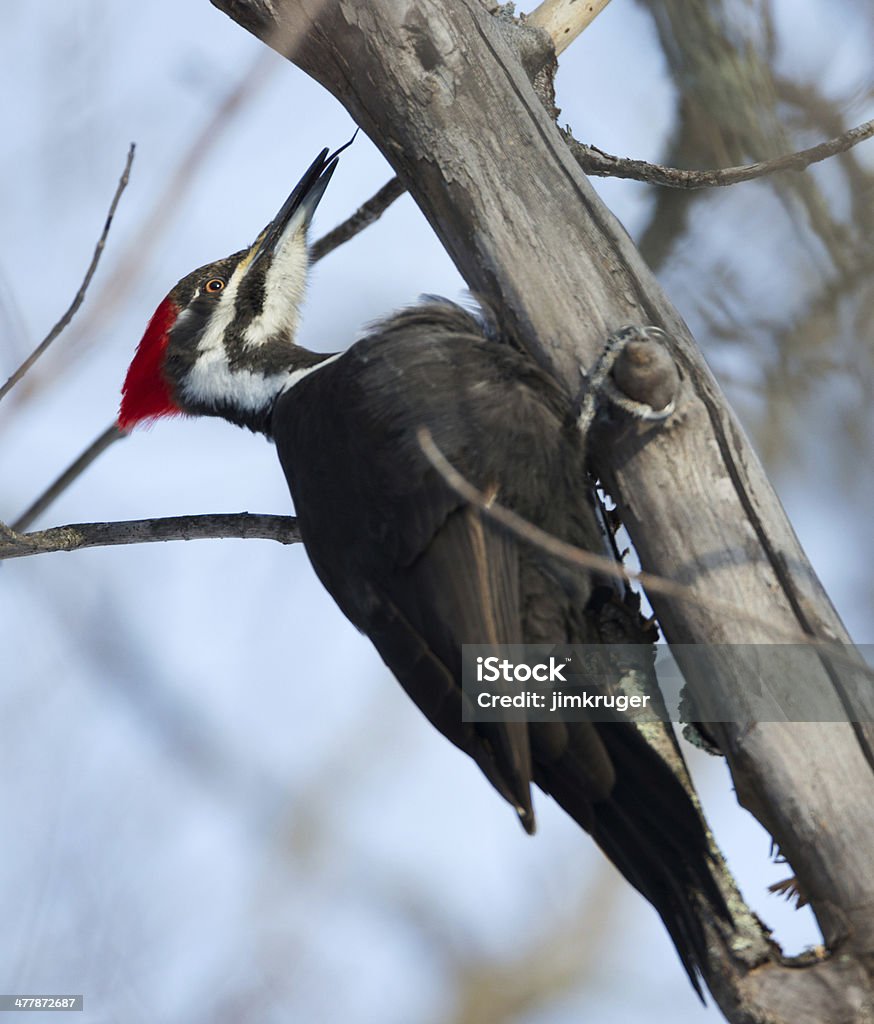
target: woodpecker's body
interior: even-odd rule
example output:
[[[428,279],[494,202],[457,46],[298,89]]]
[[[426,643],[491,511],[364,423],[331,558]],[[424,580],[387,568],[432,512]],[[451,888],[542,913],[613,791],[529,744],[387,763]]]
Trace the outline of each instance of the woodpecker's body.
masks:
[[[318,355],[293,344],[306,261],[305,229],[335,164],[324,152],[253,247],[185,277],[158,309],[128,372],[120,417],[121,426],[177,412],[221,416],[274,438],[298,516],[302,537],[317,574],[351,621],[368,636],[415,703],[450,740],[469,754],[533,832],[532,781],[556,798],[660,912],[693,982],[704,959],[704,937],[692,904],[702,898],[719,914],[727,913],[711,876],[704,829],[684,789],[631,725],[618,723],[470,723],[462,719],[461,644],[602,642],[593,608],[604,590],[583,577],[567,589],[540,552],[515,540],[458,498],[426,460],[416,434],[425,425],[448,460],[477,487],[557,537],[592,551],[602,547],[570,398],[555,380],[457,306],[436,302],[395,315],[339,356]]]

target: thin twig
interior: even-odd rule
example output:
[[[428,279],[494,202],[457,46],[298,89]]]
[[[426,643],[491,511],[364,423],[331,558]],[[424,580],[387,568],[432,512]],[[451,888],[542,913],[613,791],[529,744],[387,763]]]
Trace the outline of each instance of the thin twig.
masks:
[[[33,521],[53,503],[84,471],[90,464],[112,444],[129,435],[113,423],[90,444],[82,453],[28,508],[19,518],[12,523],[12,530],[19,533],[29,528]]]
[[[425,455],[452,490],[465,500],[476,507],[519,539],[568,564],[615,578],[627,583],[636,581],[657,592],[690,600],[693,596],[688,586],[643,572],[627,569],[610,558],[576,547],[548,533],[476,489],[446,458],[434,441],[430,431],[424,426],[417,431],[418,441]]]
[[[610,0],[552,0],[544,0],[525,19],[526,24],[546,30],[550,35],[557,55],[567,48],[570,44],[595,18],[608,4]]]
[[[363,230],[378,219],[392,203],[406,191],[398,178],[393,177],[352,215],[313,244],[310,250],[310,262],[315,263]]]
[[[382,214],[405,190],[396,176],[388,182],[350,217],[316,242],[311,249],[311,262],[315,263],[378,219]],[[91,464],[111,444],[128,435],[113,424],[96,439],[31,505],[12,525],[13,530],[20,532],[27,529]]]
[[[662,186],[681,189],[693,189],[728,186],[784,171],[800,171],[815,163],[846,151],[874,136],[874,120],[869,120],[830,140],[804,150],[748,165],[734,167],[702,170],[692,170],[662,166],[641,160],[618,157],[577,141],[566,131],[565,138],[574,157],[587,175],[624,178]]]
[[[465,500],[519,539],[572,566],[591,571],[629,583],[636,582],[651,592],[675,598],[741,622],[759,627],[763,625],[761,618],[727,602],[704,599],[689,586],[645,571],[628,569],[609,558],[580,548],[555,537],[478,490],[447,460],[434,441],[429,429],[422,427],[417,432],[418,441],[425,455],[450,488]],[[832,645],[803,631],[771,627],[774,633],[783,642],[818,645],[841,656],[841,645]],[[855,669],[860,667],[851,656],[848,661]],[[862,671],[874,678],[874,673],[862,667]]]
[[[0,389],[0,400],[19,382],[58,336],[68,325],[81,305],[96,270],[105,246],[108,234],[121,196],[128,183],[136,145],[131,143],[122,174],[118,182],[101,234],[95,247],[91,262],[87,270],[81,285],[70,306],[48,334],[10,377]]]
[[[92,547],[181,540],[220,539],[264,539],[286,544],[299,543],[300,537],[296,518],[287,516],[242,513],[195,515],[114,522],[74,524],[21,535],[0,522],[0,560],[61,551],[71,551]]]

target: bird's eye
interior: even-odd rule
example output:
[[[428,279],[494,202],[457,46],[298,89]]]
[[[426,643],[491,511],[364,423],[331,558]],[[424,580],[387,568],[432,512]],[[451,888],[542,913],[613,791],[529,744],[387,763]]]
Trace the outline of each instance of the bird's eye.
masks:
[[[205,292],[212,294],[218,293],[224,289],[225,283],[221,278],[213,278],[206,283],[204,287]]]

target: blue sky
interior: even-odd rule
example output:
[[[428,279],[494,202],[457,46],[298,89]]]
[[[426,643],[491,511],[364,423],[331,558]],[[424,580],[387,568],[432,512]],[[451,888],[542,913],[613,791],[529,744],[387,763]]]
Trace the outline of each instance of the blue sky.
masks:
[[[541,1024],[578,1020],[698,1022],[719,1016],[698,1006],[657,918],[546,799],[539,799],[540,834],[529,840],[477,770],[430,728],[318,585],[302,551],[259,542],[228,541],[140,546],[18,560],[0,569],[0,812],[6,824],[0,875],[0,990],[84,992],[83,1022],[257,1020],[423,1022],[456,1021],[467,983],[489,964],[507,990],[541,948],[552,965],[568,950],[581,980],[517,1018]],[[322,88],[264,48],[206,2],[124,5],[101,0],[32,0],[7,12],[1,46],[4,90],[0,204],[0,369],[9,373],[63,311],[81,281],[130,141],[138,143],[135,166],[85,309],[31,377],[0,410],[1,517],[11,519],[114,417],[124,371],[153,309],[180,275],[251,242],[318,150],[345,142],[355,126]],[[288,512],[286,485],[269,444],[222,422],[177,420],[138,433],[110,450],[57,504],[40,525],[218,511]],[[613,153],[658,159],[672,125],[676,101],[649,22],[639,7],[616,1],[562,58],[558,100],[577,137]],[[404,196],[376,225],[315,268],[300,341],[322,351],[346,347],[366,322],[427,292],[459,297],[464,285],[410,199]],[[870,472],[842,476],[819,407],[798,411],[805,456],[769,467],[807,552],[858,641],[872,641]],[[779,303],[787,223],[763,218],[763,186],[704,201],[687,242],[665,270],[665,284],[694,329],[700,328],[691,264],[719,266],[726,251],[747,253],[738,270],[751,303]],[[787,869],[767,866],[768,838],[735,803],[722,764],[694,754],[707,805],[752,901],[794,950],[817,936],[810,920],[762,892]],[[811,4],[778,9],[779,64],[839,92],[861,79],[865,56],[851,6],[824,24]],[[349,214],[392,173],[371,143],[361,136],[342,161],[315,219],[317,236]],[[596,187],[633,234],[644,225],[652,200],[644,186],[598,180]],[[224,97],[247,80],[248,99],[207,134],[181,187],[177,171]],[[714,365],[756,379],[747,355],[714,351]]]

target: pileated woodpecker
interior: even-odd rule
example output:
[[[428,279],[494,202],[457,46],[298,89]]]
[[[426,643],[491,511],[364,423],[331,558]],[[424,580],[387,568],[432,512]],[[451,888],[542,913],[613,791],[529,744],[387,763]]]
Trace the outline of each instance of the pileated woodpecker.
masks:
[[[526,830],[534,831],[531,782],[554,797],[660,913],[697,992],[706,957],[701,907],[722,918],[729,914],[713,878],[704,829],[689,796],[663,761],[628,723],[471,723],[462,717],[461,645],[465,643],[603,643],[592,607],[599,585],[578,579],[571,594],[542,554],[502,531],[450,489],[423,454],[416,432],[425,425],[448,460],[475,485],[547,532],[585,549],[599,550],[603,543],[587,480],[584,448],[569,395],[559,382],[461,307],[433,301],[391,316],[342,353],[330,355],[311,352],[294,343],[308,266],[307,228],[338,161],[325,149],[310,166],[278,214],[249,248],[196,270],[182,279],[156,309],[124,380],[119,427],[179,414],[219,416],[273,439],[292,495],[303,541],[316,572],[352,624],[367,634],[410,697],[445,736],[473,758],[499,793],[515,808]]]

